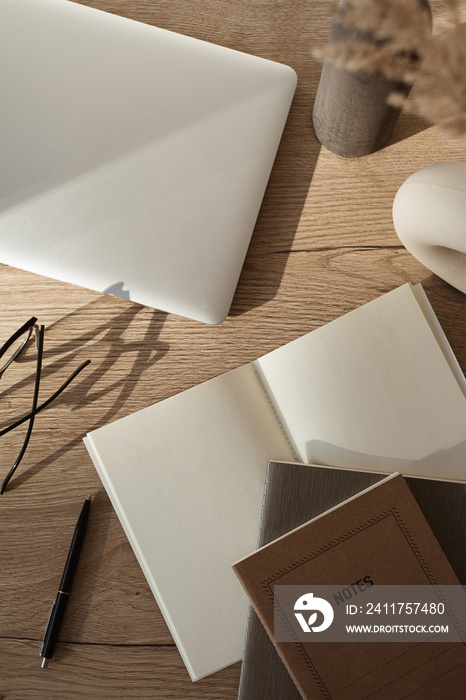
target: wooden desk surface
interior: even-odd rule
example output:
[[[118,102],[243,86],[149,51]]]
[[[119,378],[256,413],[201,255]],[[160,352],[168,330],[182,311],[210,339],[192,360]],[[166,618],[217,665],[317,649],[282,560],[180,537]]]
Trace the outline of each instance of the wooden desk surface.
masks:
[[[2,341],[33,314],[47,327],[42,396],[47,396],[86,357],[93,362],[55,404],[38,418],[28,450],[8,493],[0,497],[0,696],[1,700],[135,699],[236,698],[240,668],[239,663],[193,685],[81,440],[86,432],[251,360],[408,281],[422,282],[462,367],[466,369],[466,297],[430,273],[402,247],[392,226],[391,207],[395,192],[409,174],[432,162],[465,159],[465,139],[449,141],[414,117],[401,117],[390,147],[360,160],[344,160],[320,148],[311,127],[311,111],[321,68],[311,56],[312,46],[325,44],[335,3],[328,0],[176,0],[86,0],[85,4],[291,65],[298,72],[298,88],[229,318],[221,326],[211,327],[0,265],[0,337]],[[93,495],[89,529],[55,657],[47,670],[40,670],[40,645],[77,516],[87,493]],[[1,388],[1,426],[29,406],[33,365],[26,361],[4,375]],[[18,430],[2,438],[2,478],[16,457],[21,438]]]

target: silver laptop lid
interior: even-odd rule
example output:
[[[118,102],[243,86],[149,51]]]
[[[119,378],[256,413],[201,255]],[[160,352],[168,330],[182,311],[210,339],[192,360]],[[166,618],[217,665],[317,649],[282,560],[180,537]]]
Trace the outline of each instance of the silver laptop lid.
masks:
[[[296,85],[295,71],[288,67],[63,0],[0,0],[0,262],[100,291],[110,291],[140,303],[209,323],[220,323],[228,313]]]

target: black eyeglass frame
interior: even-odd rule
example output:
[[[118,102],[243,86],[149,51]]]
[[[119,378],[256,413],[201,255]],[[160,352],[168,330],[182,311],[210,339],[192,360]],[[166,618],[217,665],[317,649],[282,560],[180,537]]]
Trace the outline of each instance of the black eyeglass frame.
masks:
[[[16,360],[28,343],[34,331],[36,331],[36,347],[38,338],[37,333],[39,329],[37,325],[37,318],[31,316],[31,319],[21,326],[3,345],[0,350],[0,360],[8,349],[18,340],[23,336],[25,337],[22,343],[5,363],[0,366],[0,378],[9,366]]]
[[[0,367],[0,378],[8,368],[20,355],[28,344],[33,334],[35,334],[37,352],[36,371],[32,407],[29,413],[0,431],[0,437],[24,423],[29,421],[28,429],[19,454],[13,466],[4,479],[0,487],[0,495],[4,493],[5,489],[24,456],[31,436],[36,415],[52,403],[73,380],[91,361],[87,360],[79,366],[65,382],[42,404],[38,405],[39,392],[42,364],[45,328],[43,325],[37,326],[37,317],[32,317],[15,332],[4,344],[0,349],[0,360],[11,346],[24,335],[25,339],[19,346],[4,365]]]

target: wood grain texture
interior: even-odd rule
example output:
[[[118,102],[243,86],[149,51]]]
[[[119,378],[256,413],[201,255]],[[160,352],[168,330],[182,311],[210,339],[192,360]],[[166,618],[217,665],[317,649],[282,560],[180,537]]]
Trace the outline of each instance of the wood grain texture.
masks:
[[[0,265],[0,340],[4,339],[33,314],[46,326],[42,397],[48,396],[85,358],[92,363],[54,405],[38,417],[28,451],[8,491],[0,499],[0,700],[151,699],[236,698],[239,676],[239,664],[193,685],[81,440],[86,432],[252,360],[407,281],[422,282],[463,369],[466,365],[466,297],[430,273],[401,246],[392,225],[391,210],[394,194],[407,176],[430,162],[465,159],[465,140],[446,141],[437,130],[402,114],[388,147],[363,159],[344,160],[320,147],[312,131],[311,112],[321,68],[311,56],[312,46],[325,44],[335,3],[324,0],[90,0],[84,4],[288,64],[298,72],[299,84],[229,317],[220,326],[212,327]],[[47,671],[40,670],[39,650],[49,611],[57,589],[71,533],[86,494],[93,496],[89,528],[56,655]],[[30,355],[7,372],[0,384],[0,426],[28,409],[31,397],[34,361]],[[1,438],[2,474],[12,465],[22,440],[19,430]]]

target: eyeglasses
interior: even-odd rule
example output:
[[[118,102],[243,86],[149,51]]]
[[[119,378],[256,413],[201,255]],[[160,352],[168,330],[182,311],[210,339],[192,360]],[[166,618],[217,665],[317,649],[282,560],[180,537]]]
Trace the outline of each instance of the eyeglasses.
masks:
[[[37,318],[32,317],[12,335],[9,339],[0,349],[0,379],[8,368],[20,355],[34,335],[37,355],[35,381],[32,405],[30,412],[7,427],[0,431],[0,437],[28,421],[28,429],[20,452],[13,466],[4,479],[0,487],[0,494],[3,494],[8,483],[22,460],[27,448],[31,435],[36,415],[52,403],[86,366],[90,364],[90,360],[85,360],[73,373],[44,403],[38,405],[43,352],[45,328],[43,325],[37,325]]]

